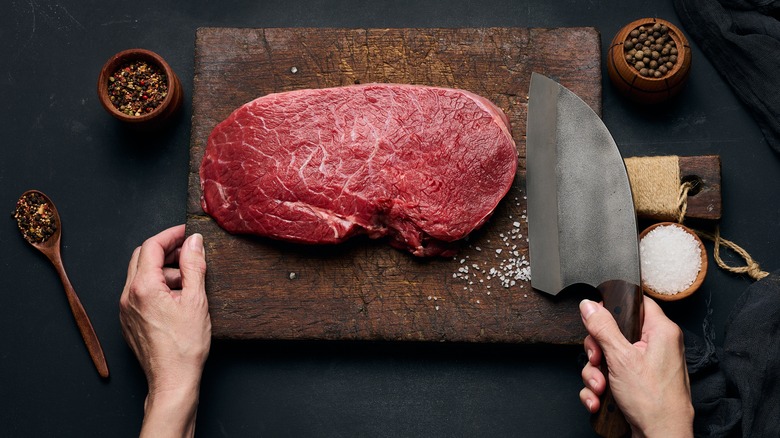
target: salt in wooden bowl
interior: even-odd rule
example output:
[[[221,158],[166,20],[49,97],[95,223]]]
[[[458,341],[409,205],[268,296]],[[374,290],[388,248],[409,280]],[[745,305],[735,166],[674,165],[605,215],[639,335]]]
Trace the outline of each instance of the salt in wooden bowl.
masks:
[[[664,301],[676,301],[687,297],[693,294],[701,285],[705,279],[708,263],[706,250],[701,240],[694,231],[678,223],[670,222],[661,222],[650,226],[641,232],[639,236],[640,243],[650,232],[657,228],[664,226],[674,226],[679,228],[692,236],[699,247],[701,259],[701,265],[698,273],[691,285],[683,290],[676,293],[670,294],[661,293],[654,290],[646,284],[644,278],[642,280],[642,289],[648,295],[656,299]]]

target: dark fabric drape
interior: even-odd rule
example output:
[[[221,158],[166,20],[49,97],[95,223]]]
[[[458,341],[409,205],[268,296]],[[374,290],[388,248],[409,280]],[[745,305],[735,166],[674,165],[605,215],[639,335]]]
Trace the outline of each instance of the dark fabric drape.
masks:
[[[676,10],[685,31],[701,49],[719,73],[733,89],[735,93],[750,111],[760,127],[767,142],[776,152],[780,153],[780,0],[673,0]]]
[[[707,437],[780,437],[780,272],[776,272],[750,286],[738,299],[728,320],[722,349],[717,349],[708,337],[703,338],[685,332],[686,356],[691,382],[692,396],[696,413],[694,425],[696,436]]]

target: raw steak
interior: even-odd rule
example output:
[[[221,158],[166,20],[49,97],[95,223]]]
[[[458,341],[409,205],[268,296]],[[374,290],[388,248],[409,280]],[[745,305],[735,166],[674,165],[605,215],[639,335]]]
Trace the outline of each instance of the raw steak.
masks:
[[[391,244],[420,256],[451,255],[454,241],[461,239],[483,224],[512,185],[517,165],[516,149],[504,113],[487,99],[463,90],[396,84],[370,84],[324,89],[310,89],[267,95],[241,106],[211,132],[200,170],[203,209],[230,233],[249,233],[287,241],[312,244],[338,243],[362,232],[373,238],[389,236]]]

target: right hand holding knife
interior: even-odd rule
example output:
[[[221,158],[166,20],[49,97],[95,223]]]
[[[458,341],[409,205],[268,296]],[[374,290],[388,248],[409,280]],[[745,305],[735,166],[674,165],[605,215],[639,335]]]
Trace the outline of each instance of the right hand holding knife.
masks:
[[[644,297],[644,319],[640,340],[632,344],[622,335],[614,318],[600,303],[584,299],[580,304],[580,310],[584,324],[589,334],[584,340],[584,347],[589,359],[582,371],[584,387],[580,393],[580,399],[589,412],[594,413],[600,409],[600,396],[605,392],[608,382],[615,401],[624,414],[634,436],[692,437],[694,412],[691,400],[690,387],[684,353],[683,335],[679,327],[665,316],[662,309],[650,298]],[[609,363],[608,377],[602,373],[601,366],[603,359]]]

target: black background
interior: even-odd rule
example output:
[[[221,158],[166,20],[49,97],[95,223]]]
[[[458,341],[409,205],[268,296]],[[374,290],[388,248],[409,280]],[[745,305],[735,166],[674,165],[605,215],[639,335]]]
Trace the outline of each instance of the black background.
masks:
[[[140,428],[146,387],[143,374],[120,333],[118,303],[131,251],[146,238],[185,219],[195,28],[202,26],[247,27],[468,27],[501,26],[537,27],[594,26],[601,34],[603,55],[614,34],[626,23],[642,17],[658,17],[680,24],[670,1],[272,1],[164,1],[6,0],[0,7],[0,210],[8,213],[0,232],[0,436],[135,436]],[[199,436],[492,436],[592,436],[586,412],[579,403],[581,347],[552,346],[303,342],[216,342],[213,346],[204,376],[197,430]],[[632,105],[617,95],[603,72],[603,117],[624,155],[718,155],[722,157],[723,235],[744,247],[767,271],[779,268],[776,255],[780,209],[780,163],[739,101],[693,43],[693,67],[690,81],[678,99],[653,109]],[[99,68],[114,52],[138,46],[160,53],[178,74],[185,91],[184,110],[171,128],[152,137],[129,134],[99,106],[95,89]],[[101,340],[112,375],[106,382],[97,376],[71,316],[59,280],[46,259],[23,242],[10,215],[21,192],[34,188],[44,191],[55,201],[63,220],[63,254],[67,270]],[[664,306],[671,318],[699,334],[709,308],[719,344],[732,303],[752,280],[719,271],[710,258],[708,277],[699,292],[688,300]]]

